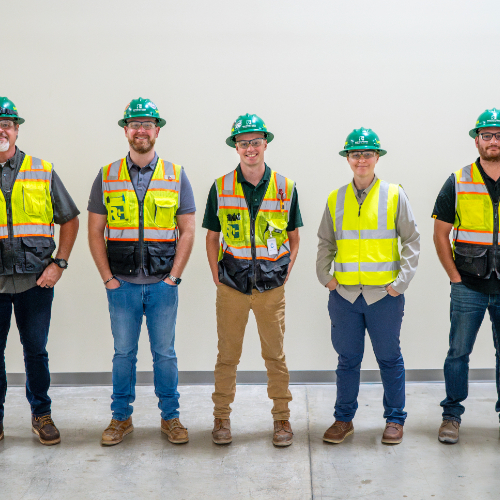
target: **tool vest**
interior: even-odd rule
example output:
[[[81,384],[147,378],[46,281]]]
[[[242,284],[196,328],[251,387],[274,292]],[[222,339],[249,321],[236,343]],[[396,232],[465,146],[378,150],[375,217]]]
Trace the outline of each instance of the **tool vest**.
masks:
[[[219,254],[219,281],[245,294],[250,294],[255,286],[260,292],[282,286],[287,276],[290,259],[290,246],[286,229],[288,224],[291,201],[294,190],[294,182],[272,171],[267,189],[255,219],[251,217],[241,183],[237,179],[236,170],[216,180],[218,207],[218,215],[222,231],[222,241]],[[276,239],[277,255],[270,255],[267,244],[270,237]]]
[[[104,202],[108,212],[105,234],[109,264],[112,274],[136,275],[144,268],[148,275],[162,276],[170,272],[174,259],[177,237],[177,220],[176,215],[179,205],[180,182],[182,167],[159,158],[153,173],[143,200],[139,200],[131,181],[127,165],[127,159],[124,158],[102,168],[102,186]]]
[[[1,249],[0,270],[0,275],[11,275],[15,273],[41,273],[51,261],[51,256],[56,247],[53,237],[53,210],[51,196],[52,164],[40,159],[25,155],[24,159],[14,183],[10,197],[5,198],[4,194],[0,190],[0,245]]]
[[[455,205],[456,209],[453,236],[453,249],[456,266],[460,273],[488,279],[492,271],[499,268],[498,258],[495,251],[498,245],[499,219],[499,210],[498,203],[493,203],[477,165],[473,163],[455,172]]]
[[[398,249],[398,235],[396,229],[396,221],[399,192],[399,186],[378,180],[369,192],[363,203],[359,205],[351,183],[331,193],[328,198],[328,207],[332,217],[337,247],[337,251],[334,262],[334,276],[341,285],[385,285],[394,281],[399,274],[400,266],[400,257]]]

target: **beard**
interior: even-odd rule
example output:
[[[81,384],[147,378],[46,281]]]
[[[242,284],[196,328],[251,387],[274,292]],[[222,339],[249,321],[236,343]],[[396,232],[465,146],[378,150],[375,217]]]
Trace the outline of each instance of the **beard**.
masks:
[[[10,142],[8,139],[4,141],[0,141],[0,152],[5,152],[9,150],[10,146]]]
[[[495,162],[500,162],[500,147],[498,147],[496,152],[490,152],[488,151],[488,147],[485,148],[478,144],[478,149],[480,156],[481,159],[486,161]]]
[[[135,142],[135,138],[131,139],[129,139],[129,143],[132,149],[136,152],[140,154],[145,154],[150,152],[153,148],[155,144],[156,138],[149,138],[149,136],[146,142],[137,143]]]

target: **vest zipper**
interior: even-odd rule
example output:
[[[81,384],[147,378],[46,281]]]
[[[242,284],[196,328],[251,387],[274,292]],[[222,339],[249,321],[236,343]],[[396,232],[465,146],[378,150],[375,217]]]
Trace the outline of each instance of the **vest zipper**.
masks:
[[[144,239],[144,203],[150,183],[155,173],[158,163],[159,156],[157,162],[148,183],[148,185],[144,194],[144,198],[140,201],[137,195],[136,189],[131,179],[130,172],[128,172],[130,181],[134,189],[134,193],[138,202],[139,208],[139,250],[141,262],[141,270],[145,270],[144,271],[147,277],[145,269]],[[127,163],[127,171],[128,169],[128,161]]]
[[[252,263],[253,276],[252,279],[252,290],[256,285],[256,280],[257,262],[256,255],[255,232],[255,223],[262,204],[267,193],[267,190],[269,186],[269,180],[266,185],[264,195],[261,200],[258,209],[256,213],[256,217],[254,219],[250,210],[250,205],[247,200],[245,192],[242,188],[250,217],[250,223],[251,221],[250,230],[251,247]]]

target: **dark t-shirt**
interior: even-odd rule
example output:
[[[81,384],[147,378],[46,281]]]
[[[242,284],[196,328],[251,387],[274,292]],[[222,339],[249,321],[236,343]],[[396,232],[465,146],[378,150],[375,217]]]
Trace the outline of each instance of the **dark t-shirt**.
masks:
[[[446,181],[437,197],[432,215],[432,217],[447,223],[453,224],[455,220],[455,177],[453,173]],[[494,271],[488,279],[483,279],[472,276],[461,275],[463,284],[472,290],[487,294],[500,294],[500,281]],[[495,181],[485,173],[480,163],[480,158],[477,158],[476,164],[489,193],[493,203],[497,203],[500,198],[500,179]]]
[[[271,169],[266,165],[264,174],[262,178],[256,186],[246,181],[241,171],[241,167],[239,165],[236,170],[237,174],[237,182],[241,183],[247,203],[249,203],[249,208],[251,216],[255,218],[258,210],[265,195],[271,174]],[[216,182],[211,187],[208,198],[204,217],[202,227],[215,232],[221,232],[221,227],[219,218],[217,214],[218,206]],[[295,186],[292,195],[287,228],[287,232],[291,232],[298,228],[303,226],[298,200],[297,190]]]

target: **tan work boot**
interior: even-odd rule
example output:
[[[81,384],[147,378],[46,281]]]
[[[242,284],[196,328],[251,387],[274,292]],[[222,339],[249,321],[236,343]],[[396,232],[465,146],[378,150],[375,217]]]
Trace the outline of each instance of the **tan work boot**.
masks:
[[[387,422],[382,438],[382,443],[387,444],[398,444],[402,442],[403,438],[403,425],[397,423],[391,422]]]
[[[282,447],[290,446],[293,442],[293,434],[291,426],[289,420],[275,420],[274,424],[273,445],[277,446]]]
[[[212,433],[212,439],[215,444],[228,444],[232,442],[230,419],[226,419],[214,418],[214,427]]]
[[[187,443],[189,440],[187,428],[186,428],[180,423],[179,418],[174,418],[166,421],[163,419],[161,419],[161,431],[166,434],[169,441],[174,444],[180,444]]]
[[[323,437],[323,441],[336,444],[343,442],[346,437],[354,433],[354,429],[352,421],[348,422],[339,421],[335,421],[329,429],[325,432]]]
[[[459,431],[460,423],[456,421],[444,419],[439,429],[438,438],[440,442],[454,444],[458,442],[459,436]]]
[[[3,421],[0,421],[0,439],[1,441],[4,437]]]
[[[115,445],[123,441],[124,436],[130,433],[134,430],[132,423],[132,417],[129,417],[127,420],[123,421],[112,419],[109,425],[104,431],[102,435],[101,444],[107,446]]]
[[[60,434],[53,421],[50,415],[47,415],[39,417],[32,415],[32,432],[38,435],[40,442],[45,445],[54,445],[60,443],[61,439]]]

